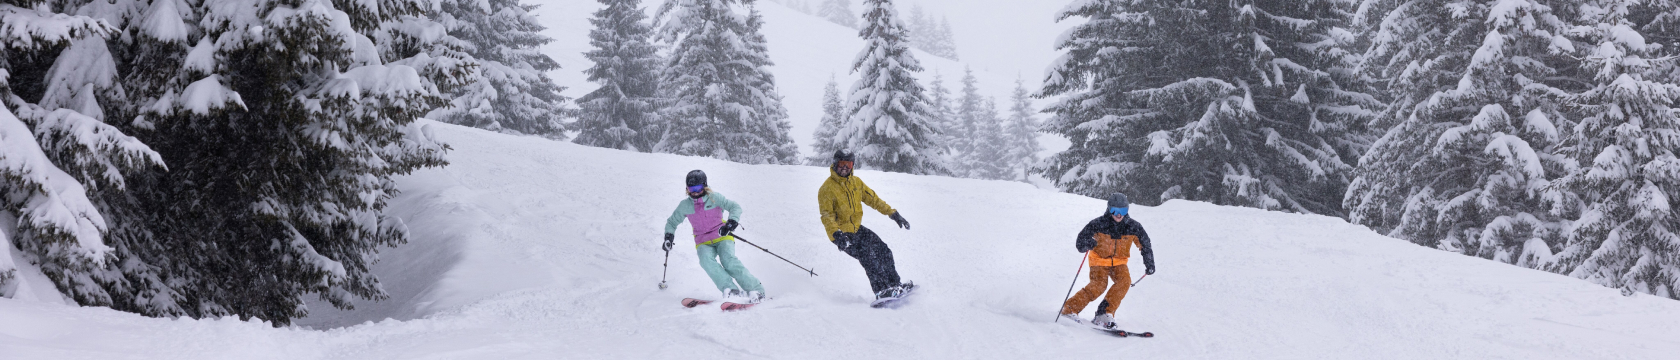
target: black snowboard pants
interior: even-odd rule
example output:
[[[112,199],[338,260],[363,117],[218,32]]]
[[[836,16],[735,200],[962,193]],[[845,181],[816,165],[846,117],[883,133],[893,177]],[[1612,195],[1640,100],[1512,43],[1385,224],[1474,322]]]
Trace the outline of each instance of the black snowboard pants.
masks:
[[[873,291],[878,294],[883,290],[900,284],[900,279],[896,270],[892,252],[876,233],[864,227],[860,226],[857,232],[853,234],[851,247],[842,250],[846,254],[858,260],[864,269],[869,279]]]

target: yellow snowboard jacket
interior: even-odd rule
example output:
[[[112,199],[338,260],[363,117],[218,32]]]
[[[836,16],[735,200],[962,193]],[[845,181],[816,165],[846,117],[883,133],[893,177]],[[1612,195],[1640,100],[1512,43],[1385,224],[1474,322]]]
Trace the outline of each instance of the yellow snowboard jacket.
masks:
[[[855,173],[849,177],[841,177],[831,168],[831,175],[821,186],[818,191],[818,202],[821,219],[831,242],[835,231],[856,232],[861,224],[861,219],[863,212],[862,204],[867,204],[884,215],[890,215],[897,212],[875,194]]]

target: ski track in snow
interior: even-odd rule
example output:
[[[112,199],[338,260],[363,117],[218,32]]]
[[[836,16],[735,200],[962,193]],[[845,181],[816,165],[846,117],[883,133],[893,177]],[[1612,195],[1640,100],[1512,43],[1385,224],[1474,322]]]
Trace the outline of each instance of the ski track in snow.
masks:
[[[827,242],[816,213],[815,190],[828,173],[822,167],[745,165],[700,158],[607,150],[431,123],[441,138],[453,146],[450,165],[399,178],[404,193],[392,202],[391,213],[404,219],[413,233],[410,244],[384,251],[375,269],[392,298],[345,311],[312,301],[312,316],[287,329],[233,319],[156,319],[108,310],[0,298],[0,352],[7,359],[850,359],[862,358],[977,359],[1128,357],[1151,359],[1285,359],[1312,358],[1409,359],[1669,359],[1680,350],[1680,302],[1643,295],[1623,297],[1617,291],[1568,277],[1415,246],[1336,219],[1178,201],[1133,210],[1153,238],[1159,271],[1131,290],[1118,312],[1121,329],[1156,332],[1153,339],[1116,338],[1075,324],[1051,322],[1080,260],[1071,237],[1104,206],[1101,200],[1036,189],[1027,184],[859,171],[861,177],[912,223],[913,230],[898,229],[887,217],[868,211],[863,222],[892,246],[901,274],[920,288],[900,309],[870,309],[868,285],[860,265]],[[816,278],[744,243],[737,253],[774,298],[750,310],[723,313],[715,303],[686,310],[678,304],[683,297],[718,298],[687,245],[670,252],[669,290],[659,290],[662,223],[682,195],[682,175],[695,167],[708,171],[714,189],[743,204],[742,236],[820,274]]]

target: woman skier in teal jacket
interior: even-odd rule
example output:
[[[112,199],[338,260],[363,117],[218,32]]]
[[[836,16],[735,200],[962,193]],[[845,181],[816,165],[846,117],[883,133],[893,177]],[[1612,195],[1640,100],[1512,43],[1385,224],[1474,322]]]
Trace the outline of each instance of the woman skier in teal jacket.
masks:
[[[729,234],[739,225],[738,220],[742,211],[739,205],[707,187],[706,174],[700,170],[692,170],[686,177],[688,198],[681,200],[669,218],[665,229],[663,249],[669,251],[674,245],[674,231],[686,218],[693,229],[695,245],[700,264],[725,298],[743,299],[748,303],[758,303],[764,296],[764,290],[761,284],[735,256],[734,237]],[[726,210],[729,216],[726,221],[723,214]]]

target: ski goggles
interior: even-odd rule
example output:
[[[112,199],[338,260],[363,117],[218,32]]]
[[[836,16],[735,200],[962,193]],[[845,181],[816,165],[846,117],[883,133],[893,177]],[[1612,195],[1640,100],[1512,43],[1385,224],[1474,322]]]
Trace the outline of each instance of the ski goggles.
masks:
[[[853,169],[854,163],[853,161],[839,161],[836,165],[838,168]]]
[[[689,186],[686,188],[689,194],[690,193],[698,193],[704,190],[706,186],[707,185],[695,185],[693,186]]]
[[[1108,210],[1108,214],[1112,216],[1124,216],[1128,215],[1128,211],[1129,207],[1110,207]]]

